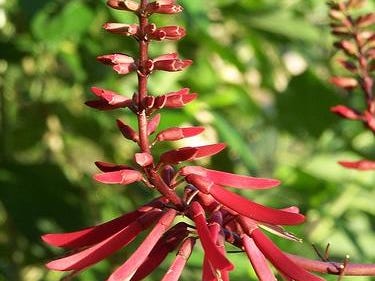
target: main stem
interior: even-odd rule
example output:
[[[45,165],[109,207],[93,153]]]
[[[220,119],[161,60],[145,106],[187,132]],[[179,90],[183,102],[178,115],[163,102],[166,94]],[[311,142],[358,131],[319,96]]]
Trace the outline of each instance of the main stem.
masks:
[[[150,153],[150,148],[147,131],[147,119],[146,112],[143,108],[142,103],[143,99],[147,96],[147,84],[148,76],[145,72],[143,68],[138,71],[138,116],[139,138],[139,144],[142,152]],[[143,66],[148,59],[148,47],[149,43],[143,36],[139,41],[139,51],[140,49],[139,58],[139,65]],[[148,25],[148,19],[146,15],[140,14],[139,19],[141,33],[144,34],[145,27]],[[142,0],[140,5],[141,11],[146,7],[148,0]]]
[[[142,102],[148,94],[147,86],[148,78],[148,74],[143,67],[149,58],[148,52],[149,44],[148,40],[143,36],[145,33],[145,29],[148,24],[148,16],[141,12],[138,16],[141,35],[143,34],[139,40],[139,64],[140,68],[137,73],[138,77],[138,110],[137,114],[139,134],[139,145],[142,152],[151,154],[151,152],[147,129],[147,117],[145,109],[143,107]],[[180,198],[163,180],[158,173],[153,167],[148,167],[144,169],[149,180],[161,194],[170,200],[176,207],[181,208],[183,204]],[[144,11],[148,3],[148,0],[141,0],[140,5],[140,11]]]

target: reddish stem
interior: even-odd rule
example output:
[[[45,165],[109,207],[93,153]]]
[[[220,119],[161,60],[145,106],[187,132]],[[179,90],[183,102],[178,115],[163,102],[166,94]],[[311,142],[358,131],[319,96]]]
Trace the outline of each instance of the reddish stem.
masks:
[[[139,144],[142,152],[146,152],[150,153],[150,148],[147,131],[147,119],[146,112],[143,108],[142,103],[143,99],[147,96],[147,90],[148,74],[146,74],[143,68],[144,63],[148,60],[148,42],[146,38],[142,37],[139,41],[139,51],[140,49],[139,58],[139,64],[141,68],[138,72],[138,113],[139,139],[140,137]],[[143,34],[146,26],[148,25],[148,20],[147,16],[140,13],[139,18],[140,29]],[[140,6],[141,12],[146,7],[148,0],[142,0]]]
[[[322,273],[335,275],[339,275],[343,269],[343,263],[333,262],[328,262],[313,260],[290,254],[286,254],[293,262],[307,270],[310,271]],[[348,263],[345,269],[345,276],[375,276],[375,264],[360,264]]]

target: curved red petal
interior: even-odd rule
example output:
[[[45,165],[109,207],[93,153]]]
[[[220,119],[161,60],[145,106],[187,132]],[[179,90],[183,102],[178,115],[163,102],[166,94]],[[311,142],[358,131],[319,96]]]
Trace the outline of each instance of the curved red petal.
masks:
[[[267,189],[275,187],[281,184],[279,180],[264,178],[258,178],[249,176],[233,174],[231,173],[220,171],[207,169],[199,166],[186,166],[181,169],[182,175],[195,174],[206,177],[212,181],[217,184],[238,188],[251,189]]]
[[[304,222],[304,216],[300,214],[293,213],[267,207],[246,199],[239,195],[231,192],[218,185],[212,185],[210,189],[210,194],[218,201],[229,208],[240,214],[258,221],[272,224],[287,225],[295,225]]]
[[[321,278],[308,272],[301,267],[300,267],[287,257],[271,240],[258,229],[254,229],[250,236],[253,238],[256,245],[270,262],[277,268],[280,272],[293,280],[300,281],[325,281]]]
[[[76,270],[78,271],[90,266],[100,261],[128,244],[135,239],[138,234],[153,223],[160,215],[160,211],[155,211],[155,210],[146,214],[123,229],[114,234],[103,241],[89,248],[63,258],[52,261],[46,264],[47,268],[55,270],[64,271]]]

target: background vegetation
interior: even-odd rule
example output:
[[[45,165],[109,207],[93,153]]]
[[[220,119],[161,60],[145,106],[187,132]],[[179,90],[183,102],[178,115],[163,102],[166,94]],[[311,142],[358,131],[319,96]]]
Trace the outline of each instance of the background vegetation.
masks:
[[[329,112],[329,107],[341,102],[359,103],[356,97],[349,97],[328,85],[327,80],[337,66],[333,62],[332,40],[330,36],[325,0],[226,0],[204,1],[180,0],[186,11],[174,18],[158,16],[153,17],[161,25],[180,23],[188,30],[188,36],[176,46],[174,42],[153,44],[152,53],[156,55],[177,49],[183,57],[194,59],[194,64],[187,72],[172,74],[156,74],[151,78],[150,91],[156,95],[189,86],[200,98],[183,111],[164,111],[161,127],[184,124],[204,124],[207,128],[205,136],[191,141],[209,143],[218,140],[227,142],[229,146],[224,153],[210,160],[209,165],[218,169],[282,179],[284,185],[272,191],[247,192],[247,196],[274,207],[298,205],[309,218],[304,226],[290,229],[305,239],[303,244],[273,238],[283,249],[310,257],[314,257],[311,242],[323,249],[328,241],[332,244],[332,257],[341,260],[348,252],[354,262],[375,262],[375,203],[374,173],[344,170],[335,163],[340,159],[375,158],[374,137],[355,122],[343,121]],[[102,0],[1,0],[0,6],[0,281],[58,281],[63,274],[45,270],[43,263],[59,253],[42,244],[39,237],[42,233],[73,230],[110,219],[128,211],[152,195],[140,186],[114,187],[95,184],[90,177],[96,170],[92,162],[99,160],[127,163],[135,147],[124,140],[114,124],[116,116],[135,125],[133,116],[126,112],[104,113],[86,108],[82,103],[90,98],[89,87],[96,84],[131,96],[136,87],[135,75],[122,78],[95,61],[95,56],[118,51],[134,55],[136,49],[132,40],[105,33],[100,26],[107,21],[134,22],[132,15],[108,9]],[[110,270],[132,251],[131,247],[81,274],[76,281],[103,280]],[[256,280],[244,255],[236,253],[230,257],[237,266],[232,280]],[[182,280],[199,280],[201,257],[197,252],[191,260]],[[152,280],[157,280],[166,268],[161,268]],[[360,281],[375,280],[370,278],[356,278]],[[373,1],[368,8],[375,9]]]

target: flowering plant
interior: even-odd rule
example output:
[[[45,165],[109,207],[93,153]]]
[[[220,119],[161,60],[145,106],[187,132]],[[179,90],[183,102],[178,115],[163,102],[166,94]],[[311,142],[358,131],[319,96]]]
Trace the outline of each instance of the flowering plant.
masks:
[[[225,245],[230,244],[246,253],[259,279],[264,281],[277,280],[267,261],[274,266],[284,280],[311,281],[325,280],[311,272],[316,272],[342,275],[375,275],[375,265],[350,264],[346,258],[343,263],[310,260],[289,254],[278,248],[264,232],[270,232],[292,241],[301,241],[283,227],[304,223],[305,218],[295,206],[278,209],[268,207],[245,198],[230,190],[232,188],[265,190],[276,187],[280,184],[279,180],[241,175],[186,164],[186,162],[214,155],[225,149],[225,144],[212,144],[168,150],[156,158],[152,149],[158,142],[175,141],[195,136],[203,132],[203,127],[174,127],[158,131],[161,115],[157,112],[164,108],[178,109],[193,101],[198,96],[187,88],[159,95],[151,95],[148,91],[148,78],[155,71],[180,72],[191,64],[191,60],[181,59],[177,53],[163,54],[155,58],[149,58],[149,46],[153,41],[178,40],[185,36],[185,30],[178,26],[158,27],[149,20],[153,14],[179,14],[184,9],[174,0],[159,0],[154,2],[126,0],[108,0],[107,5],[112,8],[137,14],[139,24],[107,23],[102,27],[109,32],[130,37],[139,43],[138,58],[121,53],[98,56],[98,61],[110,66],[121,76],[136,72],[138,79],[138,91],[130,98],[110,90],[94,87],[90,90],[97,98],[86,103],[90,107],[101,111],[121,109],[130,110],[137,117],[138,129],[133,128],[119,119],[117,125],[123,137],[139,145],[139,152],[134,155],[134,165],[117,164],[97,161],[96,165],[101,172],[93,176],[99,183],[125,185],[138,182],[160,193],[156,198],[133,211],[105,223],[69,233],[47,234],[42,237],[47,244],[73,250],[69,255],[46,263],[49,270],[70,271],[67,280],[131,243],[141,232],[151,229],[143,241],[127,260],[108,277],[107,281],[142,280],[162,263],[169,253],[178,252],[162,280],[167,281],[178,280],[198,239],[205,251],[202,266],[202,280],[229,280],[229,272],[235,268],[228,257]]]

